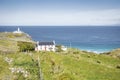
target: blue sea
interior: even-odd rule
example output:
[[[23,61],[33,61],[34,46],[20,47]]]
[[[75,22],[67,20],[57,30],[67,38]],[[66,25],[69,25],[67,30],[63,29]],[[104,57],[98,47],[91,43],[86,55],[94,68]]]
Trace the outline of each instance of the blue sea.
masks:
[[[51,41],[55,40],[56,42],[56,44],[60,44],[64,45],[68,47],[78,48],[78,49],[90,51],[98,53],[110,51],[117,48],[120,48],[120,26],[29,26],[31,27],[27,26],[19,26],[19,27],[21,30],[22,31],[29,34],[33,39],[33,40],[38,41]],[[0,32],[9,31],[13,31],[17,30],[18,27],[14,26],[0,26]]]

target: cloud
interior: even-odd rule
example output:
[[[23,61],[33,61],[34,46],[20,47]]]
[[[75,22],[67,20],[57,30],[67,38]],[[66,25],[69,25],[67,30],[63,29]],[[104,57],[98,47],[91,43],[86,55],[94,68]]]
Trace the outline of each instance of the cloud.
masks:
[[[120,9],[111,9],[107,10],[101,10],[85,11],[77,11],[73,12],[69,11],[30,11],[24,10],[26,11],[11,12],[7,13],[9,12],[2,12],[0,15],[0,25],[99,25],[97,26],[102,25],[112,25],[119,24],[120,22]]]

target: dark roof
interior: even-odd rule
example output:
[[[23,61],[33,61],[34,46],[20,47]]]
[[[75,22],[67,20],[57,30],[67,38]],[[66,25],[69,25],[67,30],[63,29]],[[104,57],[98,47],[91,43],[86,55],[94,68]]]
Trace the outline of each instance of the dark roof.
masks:
[[[53,42],[39,42],[39,45],[55,45],[55,43]]]

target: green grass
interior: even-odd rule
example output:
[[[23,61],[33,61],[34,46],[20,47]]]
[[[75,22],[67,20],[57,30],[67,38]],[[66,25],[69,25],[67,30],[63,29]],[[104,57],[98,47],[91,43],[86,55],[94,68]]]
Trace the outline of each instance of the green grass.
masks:
[[[5,80],[6,77],[10,75],[9,65],[6,61],[5,63],[4,57],[0,55],[0,80]]]
[[[12,40],[3,36],[3,34],[2,32],[0,35],[0,48],[1,52],[0,57],[0,80],[9,80],[7,79],[16,80],[37,80],[42,76],[39,76],[40,71],[44,80],[119,80],[120,78],[120,69],[115,67],[118,65],[120,65],[120,61],[119,57],[112,57],[119,54],[120,52],[120,50],[119,49],[115,51],[110,52],[110,54],[97,54],[90,52],[82,51],[75,49],[68,49],[68,51],[64,52],[28,52],[30,53],[24,52],[18,52],[17,40],[26,40],[22,37],[21,39],[19,34],[14,37],[10,37],[11,39],[15,38],[15,40]],[[28,76],[26,77],[25,78],[23,73],[12,73],[10,69],[8,68],[22,68],[26,71],[28,72]],[[6,57],[10,59],[13,59],[12,63],[10,64],[7,62],[5,60]],[[11,54],[7,54],[1,51],[7,51],[11,50],[15,52],[11,52]],[[40,58],[39,62],[38,63],[38,58]],[[40,61],[40,65],[39,67],[39,63]],[[5,35],[7,36],[7,34],[4,34]],[[9,36],[12,35],[11,33]],[[2,40],[1,38],[2,36]]]
[[[17,41],[16,43],[16,41],[8,40],[0,40],[0,51],[3,52],[7,52],[5,53],[9,52],[12,53],[10,52],[14,52],[18,51]]]
[[[41,68],[44,80],[119,80],[120,76],[119,77],[120,71],[120,69],[118,69],[117,70],[116,65],[120,64],[120,59],[111,57],[111,56],[102,55],[94,54],[90,54],[79,51],[78,52],[77,54],[70,53],[66,54],[62,53],[61,54],[52,52],[40,52],[24,53],[16,53],[12,54],[0,55],[1,57],[1,66],[2,72],[0,72],[0,75],[1,77],[6,75],[6,72],[9,71],[9,76],[11,75],[9,69],[8,69],[10,66],[15,67],[21,67],[25,69],[30,73],[29,77],[23,79],[29,79],[36,80],[39,78],[38,75],[38,68],[37,63],[38,55],[40,58]],[[4,61],[5,56],[6,57],[13,58],[13,63],[10,65]],[[18,77],[20,74],[15,75]],[[19,78],[18,80],[20,80]],[[98,61],[100,62],[97,62]]]

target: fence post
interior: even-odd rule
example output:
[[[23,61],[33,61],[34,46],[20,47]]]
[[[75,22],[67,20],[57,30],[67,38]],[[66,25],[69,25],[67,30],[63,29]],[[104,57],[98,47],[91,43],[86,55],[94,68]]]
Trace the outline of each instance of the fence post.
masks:
[[[38,77],[39,75],[39,80],[44,80],[43,77],[43,75],[41,69],[40,60],[38,55],[38,67],[39,73]]]

